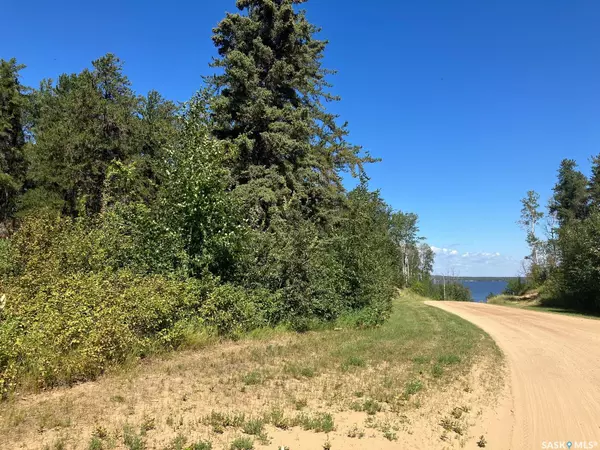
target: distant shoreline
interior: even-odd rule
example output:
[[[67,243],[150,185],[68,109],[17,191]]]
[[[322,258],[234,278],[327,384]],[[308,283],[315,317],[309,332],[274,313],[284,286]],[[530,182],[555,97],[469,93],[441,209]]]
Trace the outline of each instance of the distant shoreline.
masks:
[[[520,278],[516,276],[510,277],[480,277],[458,276],[445,276],[446,280],[461,281],[471,281],[475,282],[480,281],[501,281],[508,282],[508,281]],[[435,281],[442,281],[444,277],[443,275],[433,275],[432,278]]]

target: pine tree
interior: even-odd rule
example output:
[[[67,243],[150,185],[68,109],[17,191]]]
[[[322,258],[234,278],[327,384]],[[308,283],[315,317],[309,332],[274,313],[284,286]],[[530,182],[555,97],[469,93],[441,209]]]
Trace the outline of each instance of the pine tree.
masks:
[[[26,66],[17,64],[15,58],[8,60],[0,60],[0,223],[12,218],[15,212],[17,197],[20,193],[25,176],[26,168],[23,152],[26,140],[25,123],[25,118],[27,103],[27,89],[21,85],[18,72]]]
[[[32,180],[38,188],[43,190],[43,194],[27,193],[32,197],[45,203],[50,198],[59,198],[67,214],[95,213],[101,210],[104,181],[109,165],[114,161],[124,161],[135,152],[136,134],[139,120],[136,113],[138,100],[133,93],[127,78],[122,72],[122,65],[119,59],[110,53],[93,62],[93,70],[86,69],[79,74],[62,74],[55,85],[49,80],[43,81],[37,97],[36,117],[34,127],[36,142],[29,155]],[[34,207],[43,205],[30,205]]]
[[[327,42],[316,38],[319,29],[307,21],[304,11],[297,11],[294,6],[307,0],[237,0],[237,7],[243,14],[229,14],[214,30],[213,40],[220,56],[211,65],[224,71],[206,80],[216,95],[211,103],[213,127],[215,136],[230,143],[237,153],[232,162],[233,173],[239,187],[238,192],[245,200],[255,228],[268,229],[273,214],[282,212],[292,207],[301,210],[303,217],[325,218],[328,205],[336,205],[342,192],[340,171],[345,170],[364,176],[362,164],[372,159],[360,157],[361,149],[346,142],[347,130],[336,123],[337,117],[327,112],[323,103],[339,99],[328,92],[329,84],[325,78],[333,72],[322,68],[321,62]]]

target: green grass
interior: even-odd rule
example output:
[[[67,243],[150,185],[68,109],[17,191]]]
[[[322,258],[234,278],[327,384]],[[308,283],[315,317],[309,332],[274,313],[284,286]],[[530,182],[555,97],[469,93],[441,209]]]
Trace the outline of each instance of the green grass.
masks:
[[[533,311],[552,313],[573,316],[592,319],[596,320],[600,320],[600,313],[586,312],[559,306],[552,306],[535,303],[531,301],[516,300],[514,296],[504,295],[499,295],[488,299],[488,303],[496,305],[506,306]]]

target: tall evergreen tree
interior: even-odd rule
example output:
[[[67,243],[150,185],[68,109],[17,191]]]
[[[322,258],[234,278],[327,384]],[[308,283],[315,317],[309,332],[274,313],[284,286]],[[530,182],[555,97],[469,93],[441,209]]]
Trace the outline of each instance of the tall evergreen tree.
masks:
[[[555,213],[561,226],[569,222],[574,219],[582,219],[586,217],[588,210],[588,196],[587,187],[588,181],[584,174],[577,170],[577,165],[575,161],[570,159],[564,159],[561,163],[558,173],[558,180],[553,189],[554,193],[549,205],[549,209],[550,213]]]
[[[590,200],[590,207],[600,211],[600,155],[596,155],[598,156],[592,157],[591,175],[589,181],[588,189]]]
[[[361,157],[360,148],[346,143],[347,129],[336,123],[337,117],[327,112],[323,103],[338,99],[328,92],[329,85],[325,77],[333,72],[322,68],[321,62],[327,42],[314,37],[319,29],[307,21],[304,11],[297,11],[294,6],[307,0],[237,0],[237,7],[243,14],[229,14],[214,30],[213,40],[220,56],[213,61],[213,66],[224,71],[206,80],[216,94],[211,104],[214,133],[217,138],[233,143],[237,153],[232,163],[234,176],[257,228],[268,229],[273,214],[297,206],[305,217],[326,216],[324,205],[336,204],[342,191],[340,171],[348,169],[363,176],[362,164],[370,159]]]
[[[25,126],[25,116],[27,104],[27,95],[26,88],[20,83],[19,72],[26,66],[18,64],[14,58],[9,60],[0,59],[0,223],[5,221],[14,215],[17,197],[20,192],[25,176],[26,168],[23,151],[26,139]]]
[[[123,73],[121,61],[112,54],[108,54],[93,62],[93,70],[86,69],[79,74],[61,75],[55,85],[49,80],[43,81],[37,100],[36,116],[34,127],[36,142],[29,155],[32,180],[38,188],[45,190],[43,195],[28,194],[37,199],[58,198],[63,204],[64,211],[69,214],[95,213],[101,210],[103,188],[107,170],[112,161],[123,161],[135,151],[135,136],[138,118],[136,113],[137,99],[130,88],[130,83]]]

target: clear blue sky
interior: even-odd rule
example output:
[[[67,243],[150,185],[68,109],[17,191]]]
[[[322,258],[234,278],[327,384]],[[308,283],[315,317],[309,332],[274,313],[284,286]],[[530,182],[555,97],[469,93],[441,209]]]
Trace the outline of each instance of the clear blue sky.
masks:
[[[391,1],[312,0],[305,4],[310,19],[324,29],[320,35],[330,41],[324,65],[340,72],[330,80],[343,100],[332,108],[349,122],[352,141],[365,147],[384,162],[370,167],[371,183],[394,208],[419,214],[422,233],[438,251],[436,272],[454,268],[462,275],[514,275],[527,251],[523,234],[516,225],[520,209],[519,200],[529,188],[539,191],[544,201],[549,197],[560,159],[575,158],[586,173],[589,169],[589,157],[600,152],[600,2],[595,0],[415,1]],[[210,32],[227,10],[235,11],[234,0],[148,2],[107,0],[101,3],[74,1],[54,2],[34,0],[2,4],[4,37],[0,42],[0,58],[15,57],[29,67],[23,73],[23,82],[36,87],[41,78],[79,71],[106,52],[114,52],[125,61],[125,71],[139,94],[155,88],[169,99],[186,101],[201,84],[200,75],[209,73],[208,62],[214,54]]]

